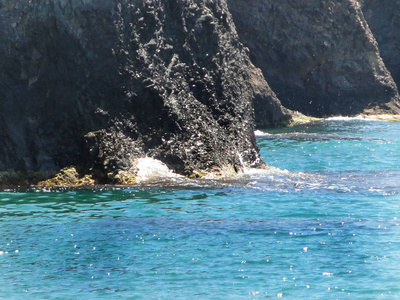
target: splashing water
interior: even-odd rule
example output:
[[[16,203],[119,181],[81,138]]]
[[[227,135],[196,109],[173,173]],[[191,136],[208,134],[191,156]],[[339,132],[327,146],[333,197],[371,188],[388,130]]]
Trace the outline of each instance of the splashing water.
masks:
[[[148,182],[155,182],[167,179],[171,180],[176,179],[183,178],[183,176],[175,173],[171,170],[162,162],[158,160],[151,158],[148,157],[144,158],[139,158],[137,166],[138,167],[137,182],[141,184]]]

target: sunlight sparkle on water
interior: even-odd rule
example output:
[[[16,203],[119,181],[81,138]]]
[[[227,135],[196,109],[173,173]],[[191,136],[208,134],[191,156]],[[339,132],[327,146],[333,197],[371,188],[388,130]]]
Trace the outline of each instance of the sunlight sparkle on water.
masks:
[[[399,227],[400,199],[400,127],[399,123],[370,122],[363,120],[328,120],[311,126],[274,130],[258,137],[263,159],[274,167],[260,172],[251,170],[233,180],[219,181],[212,180],[172,181],[175,185],[166,185],[161,173],[169,171],[161,167],[152,186],[130,187],[102,187],[86,190],[59,189],[0,192],[0,232],[3,239],[0,243],[0,298],[41,299],[46,295],[61,299],[66,297],[94,299],[131,298],[189,299],[261,299],[266,297],[296,299],[359,299],[400,298],[400,231]]]

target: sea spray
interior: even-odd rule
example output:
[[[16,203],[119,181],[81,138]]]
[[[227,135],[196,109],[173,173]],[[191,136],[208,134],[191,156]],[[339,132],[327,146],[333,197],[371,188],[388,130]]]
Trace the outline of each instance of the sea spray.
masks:
[[[145,157],[147,158],[140,158],[137,165],[138,169],[137,179],[137,183],[142,184],[142,183],[153,182],[168,179],[172,179],[183,178],[183,176],[175,173],[170,169],[162,162],[153,158]]]

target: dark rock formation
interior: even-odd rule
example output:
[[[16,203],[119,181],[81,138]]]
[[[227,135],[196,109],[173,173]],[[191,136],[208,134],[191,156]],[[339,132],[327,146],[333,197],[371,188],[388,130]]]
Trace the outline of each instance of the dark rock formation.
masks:
[[[294,112],[293,112],[282,106],[280,101],[270,87],[266,81],[260,69],[255,67],[250,67],[250,82],[252,87],[253,93],[253,101],[255,116],[255,122],[257,128],[264,128],[287,125],[292,119]]]
[[[391,73],[398,87],[400,83],[400,29],[400,1],[396,0],[362,0],[363,7],[362,8],[366,19],[379,45],[380,52],[385,64]]]
[[[265,0],[249,1],[244,5],[242,0],[227,0],[241,40],[250,50],[250,56],[255,66],[261,68],[266,79],[281,101],[284,106],[313,116],[350,115],[366,112],[373,113],[400,113],[399,96],[396,85],[381,59],[376,42],[364,18],[358,2],[354,0],[287,0],[283,1]],[[384,5],[388,11],[391,5]],[[381,1],[371,1],[381,5]]]
[[[247,50],[239,41],[225,1],[195,0],[160,1],[130,0],[113,1],[81,0],[2,0],[0,7],[0,170],[55,171],[75,164],[81,174],[90,172],[99,180],[133,182],[125,177],[134,176],[137,157],[151,156],[162,161],[175,171],[189,176],[209,172],[237,171],[246,166],[261,164],[254,135],[254,114],[252,100],[256,98],[257,114],[264,125],[287,121],[291,117],[282,107],[258,71],[250,62]]]

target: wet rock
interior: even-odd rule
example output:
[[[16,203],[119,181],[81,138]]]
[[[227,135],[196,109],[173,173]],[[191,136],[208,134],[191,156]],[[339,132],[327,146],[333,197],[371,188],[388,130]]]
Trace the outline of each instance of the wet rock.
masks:
[[[335,1],[331,0],[289,0],[285,1],[263,0],[248,1],[244,6],[242,0],[227,0],[232,13],[240,38],[250,50],[250,56],[255,66],[261,68],[266,79],[282,103],[287,107],[312,116],[352,115],[364,112],[369,113],[400,113],[399,96],[396,85],[381,59],[376,41],[367,24],[358,2],[354,0]],[[385,5],[386,9],[390,10],[391,5]],[[370,1],[380,4],[382,1]]]
[[[38,187],[53,187],[64,186],[73,187],[90,186],[95,184],[95,180],[93,179],[91,175],[86,175],[81,177],[75,167],[69,168],[64,168],[57,174],[52,178],[42,181],[38,182]]]
[[[98,182],[134,182],[137,158],[148,156],[159,159],[176,172],[190,176],[220,170],[230,169],[237,173],[246,166],[262,165],[254,135],[254,121],[253,98],[262,107],[264,124],[275,124],[287,121],[291,115],[282,108],[264,80],[251,63],[246,49],[239,40],[225,1],[201,0],[157,1],[35,0],[3,0],[0,9],[0,116],[0,170],[43,171],[56,171],[74,165],[79,174],[92,174]]]

